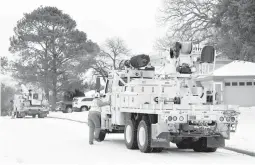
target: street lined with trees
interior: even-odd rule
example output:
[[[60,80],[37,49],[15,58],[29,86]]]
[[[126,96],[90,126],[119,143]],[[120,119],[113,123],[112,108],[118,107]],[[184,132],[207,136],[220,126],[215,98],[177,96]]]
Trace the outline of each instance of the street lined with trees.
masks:
[[[132,54],[125,41],[120,37],[112,37],[106,38],[104,43],[100,45],[88,37],[90,35],[78,29],[76,22],[70,15],[55,7],[46,6],[42,6],[29,13],[25,13],[14,28],[14,34],[10,38],[10,46],[9,50],[17,60],[9,61],[6,57],[1,57],[1,74],[9,74],[20,82],[26,84],[32,84],[43,89],[46,96],[54,108],[57,101],[64,95],[74,95],[79,91],[92,90],[95,86],[94,82],[88,82],[84,81],[84,75],[92,69],[92,75],[100,75],[105,80],[110,69],[118,69],[121,60],[130,58]],[[178,40],[187,41],[191,41],[196,44],[197,43],[209,44],[215,46],[218,52],[235,60],[255,61],[255,1],[251,0],[163,0],[162,7],[158,14],[157,21],[168,28],[168,30],[165,36],[156,41],[155,48],[161,51],[169,51],[169,47]],[[6,86],[2,85],[2,96],[8,90]]]

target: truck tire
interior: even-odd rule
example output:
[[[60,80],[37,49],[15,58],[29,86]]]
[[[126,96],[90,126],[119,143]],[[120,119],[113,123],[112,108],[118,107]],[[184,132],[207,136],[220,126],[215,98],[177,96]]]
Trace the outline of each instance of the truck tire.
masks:
[[[38,114],[38,118],[43,118],[47,117],[47,114]]]
[[[138,126],[137,135],[138,147],[141,152],[146,153],[150,153],[152,151],[151,144],[151,125],[149,119],[147,117],[143,117],[143,118],[140,122]]]
[[[188,139],[183,139],[185,140],[180,141],[182,142],[176,143],[176,145],[178,148],[179,149],[191,149],[194,147],[192,146],[193,142],[192,141]]]
[[[44,118],[43,115],[44,114],[38,114],[38,118]]]
[[[80,112],[87,111],[90,109],[86,106],[82,106],[80,109]]]
[[[187,145],[182,143],[180,143],[176,144],[177,148],[180,149],[188,149],[188,146]]]
[[[199,140],[193,143],[193,150],[196,152],[203,152],[206,147],[206,139],[204,138],[200,138]]]
[[[206,152],[216,152],[217,151],[217,147],[212,148],[208,147],[203,151]]]
[[[126,123],[124,133],[126,147],[129,149],[138,149],[137,138],[137,125],[134,119],[130,119],[132,120],[128,120]]]
[[[19,112],[18,114],[17,112],[17,118],[23,118],[27,115],[23,112]]]
[[[99,135],[99,139],[100,143],[102,141],[104,141],[106,134],[107,133],[103,130],[101,130]]]
[[[154,148],[153,147],[152,152],[156,153],[159,153],[163,151],[163,148]]]
[[[215,147],[216,148],[207,147],[207,146],[206,142],[207,144],[206,138],[200,138],[198,141],[194,142],[193,146],[193,150],[196,152],[214,152],[218,149]]]
[[[20,118],[19,112],[16,112],[16,118]]]
[[[67,107],[66,110],[67,113],[72,113],[72,108],[71,107]]]
[[[37,115],[32,115],[33,118],[37,117],[35,116]]]

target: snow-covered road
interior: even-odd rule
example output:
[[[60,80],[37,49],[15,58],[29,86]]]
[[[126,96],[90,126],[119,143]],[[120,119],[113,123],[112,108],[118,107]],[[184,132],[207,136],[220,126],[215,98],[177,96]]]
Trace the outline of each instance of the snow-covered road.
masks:
[[[220,149],[214,153],[196,153],[191,150],[179,150],[174,146],[169,150],[159,153],[154,153],[146,154],[142,153],[138,150],[130,150],[126,149],[124,142],[123,134],[107,135],[106,140],[100,143],[96,143],[92,146],[88,144],[88,128],[86,124],[84,124],[68,121],[48,118],[42,119],[37,119],[30,118],[20,119],[0,118],[0,164],[4,165],[9,163],[14,164],[67,164],[77,165],[79,164],[86,165],[91,165],[98,164],[102,165],[109,164],[113,165],[132,164],[144,164],[148,165],[165,164],[169,165],[174,164],[224,164],[254,164],[255,158],[222,149]]]

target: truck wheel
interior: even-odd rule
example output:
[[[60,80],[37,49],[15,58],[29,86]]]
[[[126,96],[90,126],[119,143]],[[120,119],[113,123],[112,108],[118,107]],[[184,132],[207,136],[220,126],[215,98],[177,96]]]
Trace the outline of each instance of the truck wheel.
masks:
[[[106,134],[107,133],[103,130],[101,130],[99,136],[99,141],[104,141]]]
[[[159,153],[163,151],[163,148],[154,148],[153,147],[152,152],[156,153]]]
[[[213,148],[205,147],[207,148],[203,151],[206,152],[216,152],[217,148]]]
[[[81,112],[86,111],[88,111],[88,107],[86,106],[82,106],[80,109]]]
[[[179,149],[192,149],[193,148],[192,145],[192,141],[188,139],[183,139],[185,140],[180,141],[182,142],[176,143],[176,145],[178,148]]]
[[[203,152],[206,147],[206,139],[202,138],[199,139],[199,140],[193,143],[193,150],[196,152]]]
[[[72,113],[72,108],[71,107],[67,107],[66,110],[67,113]]]
[[[125,126],[124,134],[126,147],[129,149],[136,149],[138,148],[137,139],[137,125],[135,121],[133,120],[128,120]]]
[[[139,150],[144,153],[148,153],[152,151],[151,144],[151,128],[150,123],[148,119],[144,117],[140,122],[138,126],[137,136],[138,146]]]
[[[32,115],[33,118],[37,117],[35,116],[37,115]]]
[[[23,112],[19,113],[19,118],[23,118],[27,115]]]
[[[188,149],[188,146],[183,143],[179,143],[175,145],[178,147],[176,148],[181,149]]]
[[[206,138],[201,138],[196,142],[195,142],[193,146],[193,150],[196,152],[215,152],[217,149],[217,147],[212,147],[214,148],[208,147],[207,146],[206,142],[207,144]]]

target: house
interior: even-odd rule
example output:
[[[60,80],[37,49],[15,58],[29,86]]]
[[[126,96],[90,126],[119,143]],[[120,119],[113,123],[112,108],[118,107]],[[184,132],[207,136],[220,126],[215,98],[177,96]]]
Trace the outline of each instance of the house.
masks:
[[[229,63],[217,68],[210,74],[206,76],[201,76],[198,78],[205,87],[214,91],[218,94],[218,101],[222,102],[222,103],[231,105],[250,106],[255,106],[255,63],[242,61],[233,61]]]

